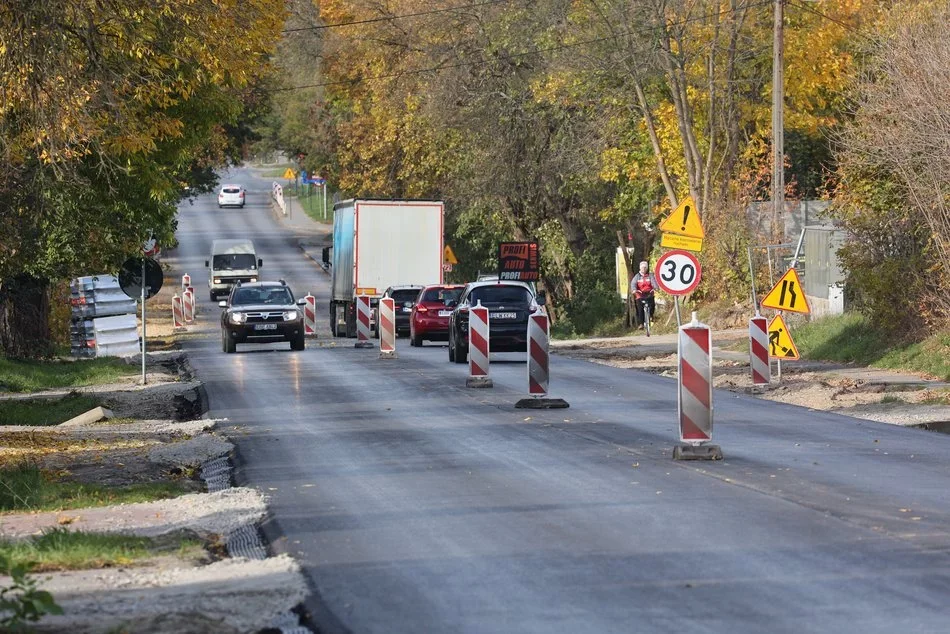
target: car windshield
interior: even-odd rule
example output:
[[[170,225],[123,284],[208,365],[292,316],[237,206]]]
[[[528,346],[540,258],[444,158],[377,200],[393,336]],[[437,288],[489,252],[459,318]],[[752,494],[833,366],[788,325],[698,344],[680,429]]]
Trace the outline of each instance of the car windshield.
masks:
[[[458,300],[459,297],[463,289],[461,287],[457,288],[447,288],[445,289],[437,288],[426,290],[421,301],[430,302],[439,302],[443,304],[450,300]]]
[[[258,287],[256,288],[239,288],[235,290],[231,303],[235,305],[289,305],[294,303],[292,295],[287,287]]]
[[[223,254],[213,255],[213,270],[256,270],[256,260],[254,254],[240,254]]]
[[[474,305],[480,301],[484,304],[498,304],[502,305],[519,304],[530,304],[532,297],[530,292],[525,288],[518,286],[494,285],[490,286],[478,287],[472,290],[469,296],[469,304]]]
[[[403,289],[392,291],[391,296],[397,304],[401,304],[407,302],[414,302],[418,296],[420,289]]]
[[[226,187],[222,189],[223,193],[232,194],[236,194],[240,193],[240,189],[235,187]]]

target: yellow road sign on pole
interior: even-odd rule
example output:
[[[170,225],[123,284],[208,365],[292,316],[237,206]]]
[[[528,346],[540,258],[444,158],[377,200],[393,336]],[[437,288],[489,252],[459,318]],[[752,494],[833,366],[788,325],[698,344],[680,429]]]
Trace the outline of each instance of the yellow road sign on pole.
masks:
[[[659,226],[659,230],[664,233],[668,233],[700,239],[705,237],[700,217],[693,200],[691,196],[687,196],[679,205]]]
[[[764,298],[761,303],[762,307],[806,314],[811,312],[797,272],[794,268],[790,268],[779,280]]]
[[[449,245],[445,245],[444,250],[444,254],[443,261],[445,264],[456,265],[459,263],[452,249]]]
[[[661,247],[672,249],[680,249],[698,252],[702,252],[703,239],[699,238],[691,237],[669,233],[663,233],[661,239]]]
[[[781,315],[776,315],[769,324],[768,328],[769,348],[769,357],[774,358],[788,360],[798,360],[800,356],[788,330],[786,323]]]
[[[296,178],[296,174],[294,172],[291,168],[287,168],[283,174],[283,178],[288,179],[294,179]]]

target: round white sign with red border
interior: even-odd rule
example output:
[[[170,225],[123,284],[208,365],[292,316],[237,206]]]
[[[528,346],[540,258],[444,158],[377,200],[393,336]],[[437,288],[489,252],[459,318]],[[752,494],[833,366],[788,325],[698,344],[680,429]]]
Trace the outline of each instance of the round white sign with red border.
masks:
[[[701,279],[701,267],[697,258],[690,252],[683,250],[672,250],[665,253],[657,260],[654,270],[655,278],[660,289],[671,295],[685,295],[695,290]]]

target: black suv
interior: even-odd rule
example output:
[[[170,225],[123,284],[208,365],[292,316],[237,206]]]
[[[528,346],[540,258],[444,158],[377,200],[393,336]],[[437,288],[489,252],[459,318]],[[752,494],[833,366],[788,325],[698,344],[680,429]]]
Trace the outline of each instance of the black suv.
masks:
[[[449,323],[449,343],[448,350],[449,360],[458,363],[466,363],[468,354],[469,309],[480,303],[489,310],[489,352],[523,352],[527,350],[527,328],[529,315],[541,310],[544,303],[543,294],[536,299],[530,286],[523,282],[482,281],[469,283],[465,288],[453,310]]]
[[[303,350],[305,346],[305,335],[302,311],[296,306],[304,304],[304,299],[295,302],[292,292],[282,280],[277,282],[262,282],[238,284],[231,291],[228,300],[218,303],[224,310],[221,316],[222,349],[227,353],[235,352],[237,343],[268,343],[289,341],[292,350]]]
[[[393,298],[395,311],[395,325],[396,335],[408,335],[410,332],[410,320],[412,309],[416,304],[419,294],[425,287],[421,285],[400,285],[388,287],[380,298]],[[378,319],[376,319],[377,326],[376,335],[379,338]]]

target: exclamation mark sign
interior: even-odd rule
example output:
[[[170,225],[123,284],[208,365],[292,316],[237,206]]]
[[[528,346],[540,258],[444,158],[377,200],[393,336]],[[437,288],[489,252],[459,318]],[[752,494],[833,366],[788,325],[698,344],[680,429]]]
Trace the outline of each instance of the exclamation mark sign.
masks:
[[[683,225],[681,228],[682,231],[685,231],[688,217],[690,213],[691,207],[687,204],[684,208],[683,221]]]

